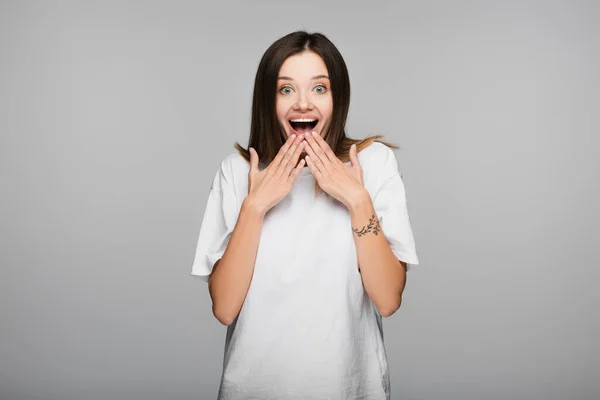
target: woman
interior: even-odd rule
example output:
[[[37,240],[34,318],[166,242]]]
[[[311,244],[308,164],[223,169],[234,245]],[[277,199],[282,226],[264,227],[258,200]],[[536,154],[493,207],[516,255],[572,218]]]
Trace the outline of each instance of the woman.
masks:
[[[323,34],[300,32],[288,34],[271,45],[260,61],[255,81],[249,151],[236,143],[237,150],[223,160],[214,178],[201,225],[192,273],[207,280],[215,317],[228,327],[219,399],[388,399],[390,395],[388,367],[383,340],[381,317],[391,315],[398,309],[405,284],[407,264],[419,264],[407,210],[405,192],[392,145],[379,140],[380,136],[357,140],[346,137],[344,128],[349,107],[350,83],[344,60],[334,45]]]

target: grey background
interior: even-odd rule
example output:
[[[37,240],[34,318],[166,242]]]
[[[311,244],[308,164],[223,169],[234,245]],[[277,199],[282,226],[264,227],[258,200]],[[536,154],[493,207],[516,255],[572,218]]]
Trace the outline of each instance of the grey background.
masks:
[[[339,47],[351,71],[352,95],[348,131],[351,138],[381,133],[404,149],[396,152],[401,166],[421,265],[410,272],[401,309],[384,323],[394,399],[600,399],[599,322],[598,178],[599,48],[599,2],[466,1],[372,2],[359,7],[343,1],[278,4],[207,2],[2,2],[0,6],[0,98],[1,158],[0,399],[215,399],[221,371],[225,330],[212,315],[206,284],[189,275],[197,236],[212,177],[235,140],[247,144],[253,79],[260,56],[278,37],[300,28],[324,32]]]

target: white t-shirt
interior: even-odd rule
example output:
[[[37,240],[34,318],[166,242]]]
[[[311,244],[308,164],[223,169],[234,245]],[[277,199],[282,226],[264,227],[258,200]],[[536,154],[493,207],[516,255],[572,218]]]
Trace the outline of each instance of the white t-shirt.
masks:
[[[308,167],[304,168],[289,194],[265,215],[251,284],[240,312],[227,330],[222,377],[218,399],[331,399],[355,400],[390,399],[390,387],[381,316],[364,289],[358,267],[356,250],[349,212],[343,204],[321,192],[316,198],[314,188],[315,179]],[[357,154],[363,173],[364,186],[370,194],[383,232],[394,254],[409,266],[419,264],[407,209],[405,190],[394,151],[377,141]],[[215,262],[223,255],[237,220],[242,203],[248,192],[249,163],[236,152],[224,158],[214,178],[203,218],[191,273],[206,281]],[[370,223],[365,220],[358,228]]]

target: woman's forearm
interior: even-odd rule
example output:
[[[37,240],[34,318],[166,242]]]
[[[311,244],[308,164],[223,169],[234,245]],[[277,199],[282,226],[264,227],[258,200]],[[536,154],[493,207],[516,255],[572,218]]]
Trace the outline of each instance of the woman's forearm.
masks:
[[[214,266],[208,282],[208,286],[213,305],[213,313],[218,320],[225,325],[230,325],[234,320],[240,311],[247,294],[253,274],[265,212],[252,202],[251,197],[246,197],[243,203],[235,226],[226,249],[222,257]]]
[[[377,218],[370,196],[366,193],[356,200],[349,208],[353,230],[356,229],[354,236],[363,284],[366,291],[382,315],[386,317],[392,315],[400,306],[406,281],[406,274],[405,265],[397,259],[391,249]]]

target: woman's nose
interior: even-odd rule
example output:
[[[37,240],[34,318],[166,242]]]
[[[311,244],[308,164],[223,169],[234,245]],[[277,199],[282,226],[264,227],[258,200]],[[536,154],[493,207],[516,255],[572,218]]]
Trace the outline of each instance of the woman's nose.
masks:
[[[301,92],[301,93],[298,94],[297,101],[295,105],[296,109],[303,109],[301,110],[308,109],[312,109],[313,106],[308,95]]]

